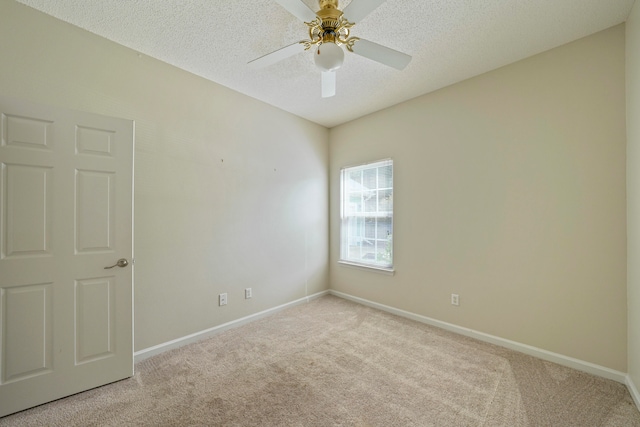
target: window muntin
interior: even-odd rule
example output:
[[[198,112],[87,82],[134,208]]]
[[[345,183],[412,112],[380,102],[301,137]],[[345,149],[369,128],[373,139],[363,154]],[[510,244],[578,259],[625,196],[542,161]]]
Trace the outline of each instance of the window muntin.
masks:
[[[341,172],[341,236],[340,261],[378,268],[387,269],[393,269],[393,163],[390,159],[353,167],[343,168]]]

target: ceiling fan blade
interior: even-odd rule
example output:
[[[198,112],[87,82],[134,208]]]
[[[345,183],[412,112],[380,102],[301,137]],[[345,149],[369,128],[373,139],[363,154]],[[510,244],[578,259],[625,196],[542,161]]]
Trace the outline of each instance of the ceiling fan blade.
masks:
[[[305,50],[303,45],[299,43],[295,43],[284,47],[253,60],[248,63],[248,66],[252,68],[260,68],[268,66],[301,52]]]
[[[352,51],[357,54],[367,58],[400,70],[402,70],[408,65],[412,58],[411,56],[398,51],[361,38],[360,40],[355,43]]]
[[[353,0],[343,11],[345,17],[351,22],[358,23],[370,13],[387,0]]]
[[[299,19],[304,22],[310,22],[316,19],[316,14],[304,3],[300,0],[274,0],[293,15]]]
[[[334,96],[336,93],[336,71],[322,71],[322,98],[326,98]]]

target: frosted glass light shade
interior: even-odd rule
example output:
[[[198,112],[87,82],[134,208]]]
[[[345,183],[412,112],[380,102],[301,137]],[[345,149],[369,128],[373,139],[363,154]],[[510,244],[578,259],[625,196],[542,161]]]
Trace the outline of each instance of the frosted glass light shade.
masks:
[[[317,67],[324,71],[333,71],[339,68],[343,64],[344,58],[344,52],[341,47],[331,42],[327,42],[319,45],[314,56],[314,61]]]

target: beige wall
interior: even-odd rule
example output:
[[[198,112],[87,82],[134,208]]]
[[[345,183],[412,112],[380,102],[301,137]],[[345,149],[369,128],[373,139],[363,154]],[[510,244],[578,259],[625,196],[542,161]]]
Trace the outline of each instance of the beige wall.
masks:
[[[625,151],[625,31],[622,25],[332,129],[330,135],[330,283],[334,290],[624,372],[627,366]],[[394,159],[395,205],[394,227],[395,275],[390,276],[339,265],[339,168],[389,157]],[[450,305],[450,293],[460,294],[460,307]]]
[[[626,24],[626,55],[627,111],[627,191],[628,217],[627,221],[628,229],[628,290],[628,373],[636,388],[640,386],[640,4],[637,0]]]
[[[135,349],[140,350],[328,289],[328,145],[328,131],[324,128],[103,39],[11,1],[0,1],[0,94],[47,104],[130,119],[136,121],[135,180]],[[229,306],[217,307],[217,295],[223,291],[229,293]],[[253,300],[243,300],[244,287],[253,287]]]

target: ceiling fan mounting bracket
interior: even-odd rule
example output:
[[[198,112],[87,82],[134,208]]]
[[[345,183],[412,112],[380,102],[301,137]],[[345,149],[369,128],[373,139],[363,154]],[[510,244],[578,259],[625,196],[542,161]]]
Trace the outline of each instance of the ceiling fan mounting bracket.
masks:
[[[343,12],[337,9],[338,4],[338,0],[319,0],[321,9],[316,13],[317,18],[310,22],[305,22],[309,29],[309,40],[304,40],[300,42],[307,51],[312,46],[330,42],[339,45],[345,45],[348,50],[352,51],[353,45],[360,39],[356,37],[349,38],[350,29],[356,24],[348,21],[343,15]]]
[[[319,0],[319,4],[321,9],[338,9],[338,0]]]

